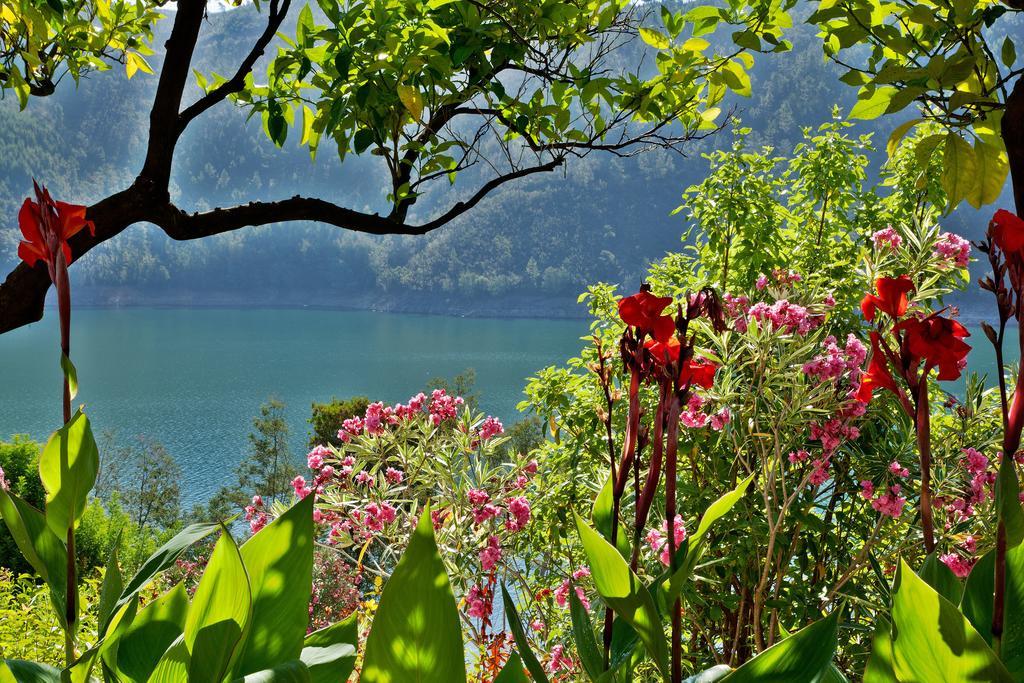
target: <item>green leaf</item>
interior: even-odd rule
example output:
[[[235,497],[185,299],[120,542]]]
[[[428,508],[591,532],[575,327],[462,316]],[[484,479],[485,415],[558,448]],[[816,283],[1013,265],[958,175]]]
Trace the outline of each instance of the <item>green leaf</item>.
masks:
[[[1014,42],[1008,35],[1004,40],[1001,50],[1001,59],[1004,65],[1004,66],[1011,69],[1016,60],[1016,51]]]
[[[948,600],[955,604],[959,603],[963,590],[963,585],[947,566],[938,559],[937,553],[933,551],[926,558],[918,574],[927,584]]]
[[[644,27],[640,27],[639,32],[640,36],[645,43],[657,49],[662,50],[668,49],[671,44],[670,38],[662,32],[655,29]]]
[[[723,495],[707,508],[695,532],[687,538],[686,553],[681,565],[671,577],[659,585],[659,589],[664,593],[665,604],[672,604],[682,591],[691,574],[706,550],[708,541],[708,533],[712,525],[731,510],[743,496],[756,475],[756,472],[740,482],[735,489]]]
[[[887,143],[887,153],[889,157],[892,157],[898,148],[900,142],[913,127],[914,127],[925,120],[921,118],[914,118],[905,122],[896,128],[890,136]]]
[[[183,583],[178,583],[171,589],[144,607],[130,624],[117,635],[116,672],[120,680],[143,683],[147,681],[166,651],[182,636],[189,606],[187,593]]]
[[[1021,505],[1019,484],[1014,463],[1012,458],[1003,458],[997,475],[995,501],[999,518],[1005,525],[1008,547],[1015,547],[1024,542],[1024,510]]]
[[[978,140],[974,146],[974,154],[976,165],[976,180],[966,197],[969,204],[975,208],[980,208],[985,205],[990,204],[998,200],[1001,194],[1009,172],[1008,160],[1004,151],[1000,147]]]
[[[74,365],[70,359],[66,354],[62,353],[60,364],[69,387],[70,398],[73,399],[77,396],[78,390],[78,386],[77,371]]]
[[[189,680],[221,681],[238,658],[243,642],[243,637],[250,625],[253,608],[249,580],[237,546],[225,526],[197,587],[185,621],[184,641],[190,655]]]
[[[13,659],[0,660],[0,683],[60,683],[61,679],[60,672],[53,667],[46,664]]]
[[[346,619],[312,633],[305,638],[303,651],[300,658],[309,670],[312,683],[334,683],[348,680],[355,665],[358,640],[358,616],[354,613]],[[331,649],[330,658],[324,659],[323,649]],[[341,648],[346,644],[348,649]]]
[[[39,465],[40,478],[46,490],[46,506],[45,513],[48,526],[60,538],[65,538],[68,532],[77,522],[84,510],[89,492],[95,483],[99,467],[99,454],[88,419],[79,409],[68,423],[52,434],[40,456]]]
[[[10,492],[0,488],[0,512],[16,544],[26,560],[49,587],[50,599],[59,622],[66,628],[66,609],[67,553],[63,540],[57,537],[48,526],[42,512]]]
[[[353,144],[354,151],[358,154],[362,154],[374,141],[374,135],[372,130],[365,128],[361,128],[354,133]]]
[[[1021,608],[1024,603],[1024,544],[1007,550],[1004,601],[1004,628],[1000,648],[1000,655],[1004,664],[1015,680],[1024,680],[1024,612]],[[987,643],[992,644],[991,628],[994,596],[995,550],[979,558],[967,579],[960,608],[963,613]]]
[[[715,683],[721,680],[726,676],[733,671],[731,667],[724,665],[717,665],[687,678],[683,680],[683,683]]]
[[[115,607],[123,589],[123,580],[118,561],[118,551],[122,537],[119,532],[111,547],[103,575],[103,581],[101,586],[98,610],[98,617],[101,635],[105,635],[107,625],[114,612]]]
[[[247,541],[240,549],[241,559],[249,578],[252,592],[252,617],[247,638],[235,671],[237,676],[272,668],[278,663],[299,658],[309,620],[309,602],[312,590],[313,544],[314,527],[312,518],[314,495],[302,499]]]
[[[942,181],[943,188],[947,195],[948,204],[950,208],[955,207],[960,201],[968,196],[977,182],[977,165],[973,148],[955,132],[950,132],[946,137],[943,160]]]
[[[494,680],[493,683],[531,683],[524,672],[524,665],[518,654],[514,651],[512,651],[502,670]]]
[[[161,658],[147,683],[189,683],[190,654],[182,634],[168,649]]]
[[[592,509],[592,520],[595,528],[611,543],[612,522],[614,501],[613,494],[613,481],[610,475],[595,499]],[[616,535],[615,544],[621,554],[626,558],[631,556],[632,549],[627,529],[620,522]]]
[[[654,600],[647,588],[631,570],[617,550],[608,543],[576,514],[576,525],[590,565],[591,574],[598,592],[609,607],[635,629],[661,673],[667,677],[668,672],[666,639]]]
[[[856,119],[871,120],[877,118],[885,113],[898,89],[891,87],[869,87],[861,91],[857,102],[850,112],[849,117]]]
[[[577,651],[584,669],[591,680],[596,681],[604,671],[603,655],[599,649],[588,614],[582,603],[573,589],[569,593],[571,623]]]
[[[466,679],[465,660],[459,616],[452,589],[435,541],[429,506],[426,506],[404,554],[384,588],[366,644],[361,681],[368,683],[398,683],[406,681],[462,681]]]
[[[549,683],[543,668],[532,651],[527,640],[520,616],[510,595],[503,583],[502,587],[504,611],[516,645],[526,667],[536,683]]]
[[[899,681],[926,681],[933,683],[975,681],[1009,682],[1013,680],[984,639],[958,609],[915,574],[902,559],[893,586],[892,637],[894,671]]]
[[[173,565],[182,554],[197,542],[205,538],[222,526],[218,523],[200,523],[188,526],[163,545],[149,557],[124,589],[114,611],[122,607],[130,601],[161,572]]]
[[[397,88],[399,98],[405,107],[416,121],[420,121],[424,106],[423,98],[416,88],[401,83]]]
[[[815,681],[829,670],[837,645],[839,610],[834,610],[830,615],[800,630],[764,651],[724,678],[722,683],[767,682]]]
[[[236,680],[245,683],[309,683],[311,680],[308,668],[300,661],[294,660],[279,664],[269,669],[258,671]]]
[[[894,671],[893,654],[891,634],[891,623],[883,617],[878,617],[871,641],[872,645],[871,652],[865,670],[863,683],[890,683],[896,679]]]

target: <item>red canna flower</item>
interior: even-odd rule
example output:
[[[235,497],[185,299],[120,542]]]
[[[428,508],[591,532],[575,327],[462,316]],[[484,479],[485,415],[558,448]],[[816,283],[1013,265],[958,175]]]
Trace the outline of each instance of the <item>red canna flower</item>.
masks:
[[[672,303],[672,297],[655,297],[647,288],[642,288],[638,293],[620,300],[618,304],[619,315],[623,322],[635,328],[638,333],[644,333],[661,342],[667,342],[674,332],[675,324],[671,316],[662,315],[663,310]]]
[[[699,386],[708,389],[712,388],[715,374],[718,368],[718,365],[704,358],[687,359],[681,366],[679,380],[680,385]]]
[[[915,288],[908,275],[901,275],[897,278],[883,277],[876,279],[875,285],[877,294],[866,294],[861,303],[861,310],[866,320],[873,321],[878,309],[895,319],[903,315],[908,307],[908,301],[907,294]]]
[[[939,367],[938,380],[943,381],[955,380],[960,377],[964,363],[971,347],[962,340],[971,334],[963,325],[952,319],[933,314],[923,319],[910,318],[898,324],[894,329],[904,331],[906,348],[914,360],[923,359],[926,364],[926,370],[931,367]]]
[[[866,403],[870,403],[875,388],[887,389],[894,392],[898,391],[896,383],[889,369],[889,364],[885,354],[880,345],[880,338],[877,332],[871,332],[872,352],[871,359],[867,370],[861,379],[861,383],[856,396],[857,400]]]
[[[1000,209],[993,216],[990,227],[990,232],[993,241],[1005,254],[1019,254],[1024,251],[1024,220],[1007,210]]]
[[[653,338],[646,340],[644,346],[648,350],[655,361],[662,365],[677,362],[680,354],[681,345],[677,337],[673,335],[667,341],[663,342]]]
[[[53,200],[48,191],[34,183],[37,201],[26,199],[19,212],[19,225],[24,239],[19,243],[18,256],[31,267],[41,260],[47,264],[52,279],[54,278],[58,251],[62,251],[65,265],[71,263],[72,257],[67,240],[87,226],[91,234],[95,235],[95,224],[85,218],[86,207]]]

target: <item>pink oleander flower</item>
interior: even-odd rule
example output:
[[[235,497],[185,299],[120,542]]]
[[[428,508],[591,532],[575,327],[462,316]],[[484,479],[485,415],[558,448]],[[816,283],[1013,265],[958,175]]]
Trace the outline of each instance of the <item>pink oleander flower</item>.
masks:
[[[771,324],[773,330],[788,333],[794,333],[802,336],[819,326],[823,320],[822,316],[810,314],[805,307],[794,304],[785,299],[781,299],[770,306],[764,302],[760,302],[751,307],[749,311],[749,318],[762,323],[767,322]]]
[[[663,520],[660,530],[656,528],[649,530],[645,537],[645,540],[653,551],[659,553],[659,560],[663,565],[668,566],[670,562],[669,549],[667,540],[668,536],[668,525],[667,520]],[[681,516],[677,514],[674,519],[674,545],[677,550],[687,537],[684,520]]]
[[[974,561],[963,557],[954,553],[948,553],[939,557],[940,561],[948,567],[952,571],[954,575],[961,579],[965,578],[969,575],[974,564]]]
[[[808,480],[811,485],[815,486],[819,486],[823,484],[829,479],[831,462],[829,456],[823,454],[821,458],[812,460],[812,470]]]
[[[710,417],[710,423],[713,430],[720,431],[731,421],[731,413],[728,407],[724,407]]]
[[[898,461],[893,461],[889,466],[889,471],[896,476],[902,478],[906,478],[910,476],[909,470],[901,465]]]
[[[320,470],[323,466],[325,457],[329,457],[333,454],[330,449],[322,445],[318,445],[307,454],[307,464],[310,470]]]
[[[868,480],[863,480],[859,483],[861,490],[860,494],[863,499],[870,500],[874,493],[874,485],[872,481]]]
[[[530,623],[530,627],[532,631],[537,632],[541,632],[546,629],[546,625],[543,621],[539,620],[535,620]]]
[[[959,268],[969,267],[971,246],[969,241],[953,233],[947,232],[941,234],[934,248],[934,256],[941,261],[941,266],[947,267],[951,264]]]
[[[368,471],[362,470],[356,475],[355,480],[360,485],[372,486],[374,478]]]
[[[488,416],[479,427],[479,436],[481,440],[487,440],[493,437],[504,433],[504,429],[502,424],[496,417]]]
[[[388,467],[385,472],[385,477],[388,482],[392,484],[400,484],[404,478],[404,474],[402,471],[392,467]]]
[[[487,542],[487,546],[480,552],[479,557],[483,571],[489,571],[496,566],[502,557],[502,553],[500,545],[500,539],[495,535],[490,535]]]
[[[432,391],[429,409],[431,420],[435,426],[447,419],[454,419],[457,415],[459,407],[463,405],[464,401],[463,397],[450,397],[444,389],[436,389]]]
[[[535,459],[531,459],[524,468],[524,472],[531,475],[536,473],[538,471],[539,465],[538,461]]]
[[[5,491],[9,491],[10,487],[9,483],[6,478],[2,467],[0,467],[0,489]]]
[[[305,478],[301,476],[296,476],[291,482],[295,495],[300,498],[304,498],[312,492],[312,488],[308,487]]]
[[[568,608],[569,592],[573,587],[573,583],[590,576],[590,572],[588,568],[584,567],[573,572],[571,579],[566,578],[554,592],[553,596],[556,603],[560,608]],[[589,610],[590,604],[584,589],[580,585],[575,585],[575,593],[581,604],[587,610]]]
[[[902,488],[898,485],[892,485],[886,493],[878,496],[872,502],[872,507],[881,514],[897,519],[902,515],[904,506],[908,500],[904,497],[899,495]]]
[[[875,232],[872,236],[872,240],[876,249],[888,248],[892,251],[897,251],[903,241],[902,237],[898,234],[896,230],[890,226],[884,229]]]
[[[364,427],[363,418],[354,417],[343,420],[342,427],[338,432],[337,437],[347,443],[354,437],[360,435],[363,431]]]
[[[760,274],[757,279],[755,285],[756,289],[760,291],[764,290],[768,285],[768,278],[764,274]]]
[[[972,554],[977,551],[977,542],[976,538],[972,535],[968,535],[961,544],[961,547],[967,552]]]
[[[490,495],[485,491],[478,489],[470,489],[467,495],[470,503],[477,506],[483,505],[490,501]]]
[[[564,647],[562,644],[557,644],[551,648],[550,656],[550,660],[548,664],[548,671],[551,673],[556,673],[559,671],[571,671],[575,669],[576,664],[572,658],[565,654]]]
[[[470,589],[466,598],[467,612],[470,617],[481,619],[487,619],[491,616],[492,606],[491,597],[486,589],[474,584]]]
[[[431,520],[435,531],[439,530],[443,527],[444,523],[451,513],[447,510],[441,509],[433,509],[431,512]]]
[[[506,520],[505,526],[510,531],[514,532],[522,530],[529,521],[531,512],[529,501],[524,497],[520,496],[508,499],[506,505],[510,514],[510,518]]]
[[[488,503],[473,510],[474,522],[478,526],[492,518],[497,517],[500,513],[500,509],[492,504]]]
[[[801,463],[807,460],[809,456],[809,451],[802,449],[790,452],[788,455],[789,462],[794,464]]]

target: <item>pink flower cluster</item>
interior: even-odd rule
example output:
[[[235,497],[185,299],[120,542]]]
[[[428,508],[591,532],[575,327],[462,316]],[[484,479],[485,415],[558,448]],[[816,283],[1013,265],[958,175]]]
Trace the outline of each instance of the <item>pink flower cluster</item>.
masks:
[[[763,302],[755,303],[748,311],[748,317],[761,323],[770,323],[773,330],[804,335],[819,326],[823,320],[822,316],[811,314],[806,307],[791,303],[785,299],[781,299],[770,305]]]
[[[397,404],[393,407],[384,405],[383,402],[376,402],[369,405],[366,410],[363,417],[354,417],[344,420],[338,433],[337,437],[346,443],[359,434],[376,435],[382,434],[388,426],[395,425],[402,421],[411,419],[417,415],[422,414],[427,397],[422,392],[414,396],[405,404]]]
[[[974,565],[974,560],[962,556],[956,553],[948,553],[940,556],[940,561],[948,567],[954,575],[961,579],[966,578],[970,573]]]
[[[486,547],[480,553],[479,557],[483,571],[489,571],[495,567],[501,559],[502,553],[499,536],[491,534],[488,538]]]
[[[794,271],[781,269],[774,269],[772,272],[772,277],[777,285],[784,287],[802,280],[802,276]],[[767,288],[770,283],[769,278],[763,274],[759,274],[755,284],[756,289],[761,291]]]
[[[830,418],[822,424],[814,423],[810,425],[810,439],[820,441],[822,450],[821,457],[812,460],[812,470],[809,477],[809,484],[818,486],[826,482],[830,476],[831,458],[835,452],[844,440],[854,440],[859,437],[860,433],[857,427],[851,424],[852,418],[863,415],[867,405],[859,401],[849,401],[840,413],[839,417]],[[808,458],[805,450],[790,454],[789,458],[791,463],[802,462]],[[793,458],[802,453],[804,458]]]
[[[568,608],[569,592],[570,588],[575,587],[575,593],[580,602],[585,609],[589,610],[590,604],[584,589],[576,583],[583,579],[590,576],[590,571],[588,567],[583,567],[573,572],[571,579],[565,579],[559,587],[554,592],[554,598],[557,605],[562,608]]]
[[[970,485],[971,493],[968,502],[972,505],[982,504],[988,498],[989,492],[996,479],[995,472],[990,471],[988,458],[974,448],[963,448],[964,457],[963,465],[971,477]]]
[[[890,486],[887,492],[876,497],[871,504],[874,509],[881,514],[891,517],[895,519],[901,517],[907,499],[900,495],[901,491],[901,486],[897,484]],[[862,481],[862,488],[864,484]]]
[[[487,440],[493,437],[504,433],[504,429],[502,424],[496,417],[488,416],[481,424],[479,428],[479,438],[482,440]]]
[[[448,395],[444,389],[436,389],[432,392],[429,408],[430,418],[434,425],[439,425],[443,421],[447,419],[452,419],[456,417],[459,407],[463,405],[464,401],[462,397]]]
[[[804,373],[821,381],[837,379],[847,372],[858,377],[867,355],[867,349],[857,337],[851,333],[847,338],[845,348],[840,348],[835,337],[830,335],[823,342],[824,352],[816,356],[802,367]]]
[[[550,654],[550,660],[548,664],[548,671],[551,673],[556,673],[560,671],[572,671],[576,668],[576,663],[570,656],[565,653],[564,645],[557,644],[552,647]]]
[[[689,428],[701,428],[709,424],[716,431],[720,431],[731,421],[731,413],[727,406],[712,414],[701,412],[706,400],[694,392],[688,400],[686,407],[680,412],[680,420],[683,425]]]
[[[260,495],[254,495],[250,505],[245,506],[244,511],[244,519],[249,522],[250,526],[251,532],[255,534],[265,527],[269,521],[269,517],[265,509],[263,500]]]
[[[481,619],[489,619],[492,609],[492,597],[486,587],[482,587],[478,585],[473,585],[466,596],[467,612],[470,617]]]
[[[934,249],[934,256],[941,261],[943,266],[947,267],[951,264],[959,268],[969,267],[971,246],[969,241],[954,233],[947,232],[940,235]]]
[[[2,467],[0,467],[0,489],[5,491],[9,491],[10,487],[9,483],[6,478]]]
[[[895,229],[890,226],[884,229],[874,232],[871,239],[874,243],[876,249],[888,248],[892,251],[897,251],[903,241],[902,237],[899,235]]]
[[[506,501],[505,520],[505,528],[512,532],[520,531],[526,526],[530,519],[531,509],[528,499],[522,496],[511,497]],[[474,524],[478,526],[493,518],[497,518],[503,514],[503,510],[499,507],[490,502],[490,496],[486,491],[478,489],[470,489],[467,495],[469,501],[474,507],[473,512]]]
[[[663,565],[668,566],[670,562],[668,539],[668,521],[664,520],[661,525],[661,529],[651,529],[644,538],[652,550],[659,553],[659,559]],[[687,537],[687,532],[685,528],[684,521],[681,516],[677,514],[674,519],[674,546],[677,550]]]

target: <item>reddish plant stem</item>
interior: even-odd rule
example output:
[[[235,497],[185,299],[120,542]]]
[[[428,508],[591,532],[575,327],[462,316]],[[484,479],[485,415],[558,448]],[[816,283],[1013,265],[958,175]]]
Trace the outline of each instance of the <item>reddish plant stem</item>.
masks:
[[[65,656],[68,667],[74,662],[75,657],[73,633],[77,612],[76,598],[77,594],[74,525],[72,521],[67,531],[66,540],[66,576],[65,617],[66,621],[65,638]],[[57,292],[62,354],[70,359],[70,317],[71,313],[70,288],[67,266],[62,249],[57,249],[55,254],[54,275],[54,284]],[[65,373],[62,382],[62,401],[63,415],[65,426],[71,419],[71,407],[70,384]]]
[[[669,407],[668,411],[665,458],[665,475],[667,542],[668,546],[670,572],[674,573],[677,567],[675,535],[676,487],[680,401],[674,392],[669,392]],[[681,599],[677,597],[671,608],[671,682],[676,683],[682,682],[681,657]]]
[[[925,548],[927,554],[933,553],[935,546],[931,488],[930,411],[927,378],[929,369],[927,365],[920,378],[916,400],[916,433],[921,472],[920,510]]]

